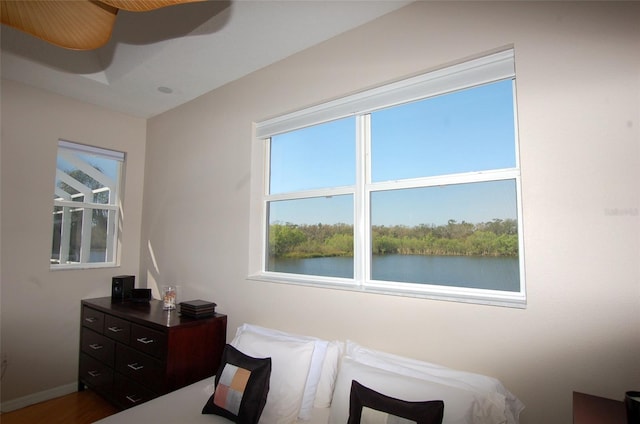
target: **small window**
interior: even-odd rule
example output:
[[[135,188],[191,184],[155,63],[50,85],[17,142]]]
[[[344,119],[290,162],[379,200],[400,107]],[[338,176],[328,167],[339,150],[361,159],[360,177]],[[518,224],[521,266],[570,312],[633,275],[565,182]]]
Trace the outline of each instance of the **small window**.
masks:
[[[256,131],[264,152],[265,173],[262,224],[261,270],[251,276],[264,280],[334,287],[356,290],[523,307],[525,303],[524,271],[515,88],[515,68],[512,50],[508,50],[257,124]]]
[[[119,190],[124,159],[124,153],[60,140],[58,146],[53,212],[53,236],[50,262],[52,269],[84,268],[112,266],[116,266],[116,252],[119,228],[117,224],[120,216],[120,207]]]

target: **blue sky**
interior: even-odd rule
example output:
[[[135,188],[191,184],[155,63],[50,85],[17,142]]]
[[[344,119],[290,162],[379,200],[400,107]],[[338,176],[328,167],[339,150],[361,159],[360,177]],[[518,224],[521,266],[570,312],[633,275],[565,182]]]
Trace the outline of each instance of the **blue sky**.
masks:
[[[371,173],[373,182],[515,167],[514,121],[512,80],[503,81],[374,112],[371,116]],[[294,192],[300,190],[353,185],[355,181],[355,158],[356,121],[354,116],[272,137],[271,193]],[[514,180],[443,187],[381,192],[374,193],[372,199],[372,225],[391,225],[444,224],[450,219],[471,222],[483,222],[495,219],[516,218],[515,185]],[[353,222],[353,196],[335,196],[327,198],[282,202],[272,205],[271,212],[272,220],[303,224]]]

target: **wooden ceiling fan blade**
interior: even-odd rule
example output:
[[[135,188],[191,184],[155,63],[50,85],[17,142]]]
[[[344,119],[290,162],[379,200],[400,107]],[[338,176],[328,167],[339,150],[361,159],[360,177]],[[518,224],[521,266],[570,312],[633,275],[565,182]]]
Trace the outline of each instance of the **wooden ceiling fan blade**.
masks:
[[[65,0],[0,0],[0,6],[2,23],[13,27],[58,46],[76,50],[91,50],[102,46],[107,43],[111,36],[118,9],[135,12],[142,12],[185,3],[200,2],[205,0],[79,0],[72,1]]]
[[[101,2],[116,8],[133,12],[141,12],[155,10],[163,7],[177,5],[186,3],[201,2],[207,0],[143,0],[145,1],[137,0],[101,0]]]
[[[2,0],[1,5],[1,15],[2,23],[28,33],[60,47],[77,50],[89,50],[97,48],[103,45],[109,40],[118,10],[110,5],[85,0],[81,1],[43,0],[8,1]]]

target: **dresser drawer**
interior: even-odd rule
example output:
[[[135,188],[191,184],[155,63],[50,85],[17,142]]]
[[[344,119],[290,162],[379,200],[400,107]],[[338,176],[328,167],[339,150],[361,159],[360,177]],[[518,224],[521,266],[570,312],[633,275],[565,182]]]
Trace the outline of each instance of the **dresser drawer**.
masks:
[[[140,404],[150,400],[158,396],[157,394],[134,381],[131,380],[117,373],[116,372],[114,380],[114,399],[119,406],[126,409]]]
[[[89,386],[98,391],[105,393],[111,393],[113,386],[114,373],[112,368],[84,353],[80,353],[79,375],[81,380]]]
[[[135,349],[153,356],[160,359],[165,359],[166,353],[167,339],[166,334],[140,325],[132,324],[131,331],[131,337],[130,346]]]
[[[115,367],[116,371],[137,382],[142,384],[151,389],[153,389],[160,393],[165,389],[162,386],[165,374],[164,363],[143,353],[122,345],[118,344],[116,348],[116,362]]]
[[[128,321],[111,315],[105,314],[104,334],[109,337],[122,343],[129,344],[131,329],[131,323]]]
[[[84,306],[82,309],[82,326],[93,329],[95,331],[101,333],[103,332],[104,324],[104,313],[98,311],[94,309]]]
[[[81,351],[104,363],[104,364],[113,368],[114,360],[115,342],[110,339],[87,328],[82,328],[81,337]]]

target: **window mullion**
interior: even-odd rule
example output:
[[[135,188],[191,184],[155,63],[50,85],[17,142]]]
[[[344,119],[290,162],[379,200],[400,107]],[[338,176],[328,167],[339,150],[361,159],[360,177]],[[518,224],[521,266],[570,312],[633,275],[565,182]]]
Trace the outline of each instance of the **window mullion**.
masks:
[[[81,241],[80,248],[80,262],[83,263],[90,262],[91,235],[92,229],[92,221],[93,209],[89,208],[83,208],[82,217]]]
[[[69,258],[70,239],[71,231],[71,207],[62,207],[61,234],[60,246],[59,259],[59,264],[63,264],[68,262]]]
[[[469,183],[508,180],[517,178],[520,174],[519,170],[514,168],[477,172],[472,172],[461,174],[454,174],[421,178],[418,178],[371,183],[367,186],[369,191],[376,191],[427,187],[440,186]]]
[[[513,105],[514,105],[513,109],[514,117],[513,115],[514,123],[514,129],[515,151],[515,165],[516,169],[520,170],[520,159],[519,136],[519,130],[518,125],[519,119],[518,119],[517,96],[517,90],[515,78],[512,81]]]
[[[54,206],[66,207],[75,208],[85,208],[102,209],[112,211],[117,211],[119,206],[115,205],[105,204],[86,202],[78,202],[58,199],[54,199]]]
[[[270,202],[284,200],[303,199],[308,198],[337,196],[347,194],[351,194],[355,191],[353,186],[346,186],[344,187],[334,187],[323,189],[318,189],[287,193],[281,193],[265,196],[265,201]]]
[[[117,230],[116,226],[117,222],[117,216],[116,211],[110,210],[108,211],[107,226],[106,251],[106,262],[115,262],[114,252],[115,254],[115,246],[114,242],[115,238],[114,235]]]
[[[363,286],[365,281],[369,279],[370,261],[368,253],[370,250],[370,225],[369,202],[366,188],[370,179],[370,115],[359,115],[356,119],[357,130],[356,135],[356,185],[355,198],[354,253],[354,279],[358,285]]]
[[[264,172],[261,191],[262,199],[262,212],[261,223],[262,227],[260,269],[264,271],[267,269],[269,250],[269,239],[270,219],[269,213],[270,191],[271,169],[271,150],[272,138],[265,139],[263,144]]]

